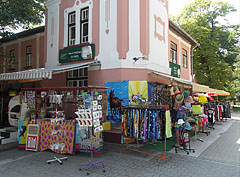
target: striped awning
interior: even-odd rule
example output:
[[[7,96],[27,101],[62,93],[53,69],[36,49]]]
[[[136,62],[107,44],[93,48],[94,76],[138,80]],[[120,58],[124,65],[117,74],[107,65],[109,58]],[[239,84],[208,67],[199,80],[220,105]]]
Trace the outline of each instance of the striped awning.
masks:
[[[22,71],[9,73],[4,73],[0,74],[0,81],[4,81],[19,80],[23,80],[42,79],[52,79],[52,75],[55,74],[61,73],[62,72],[66,72],[72,70],[88,67],[89,65],[95,63],[93,62],[89,62],[85,63],[78,63],[67,65],[58,65],[53,67],[45,68],[41,68],[29,70]]]

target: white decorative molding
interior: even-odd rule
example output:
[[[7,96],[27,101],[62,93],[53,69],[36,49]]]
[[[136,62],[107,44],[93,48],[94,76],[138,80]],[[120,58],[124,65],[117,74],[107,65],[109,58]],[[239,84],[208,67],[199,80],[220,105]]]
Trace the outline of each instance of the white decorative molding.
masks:
[[[129,60],[131,61],[131,65],[129,66],[133,65],[132,63],[132,59],[135,57],[141,57],[142,55],[141,51],[140,50],[140,16],[137,14],[140,14],[140,1],[138,0],[129,0],[129,50],[127,53],[127,60]]]
[[[89,13],[88,30],[88,42],[91,43],[92,43],[92,14],[93,4],[92,0],[91,1],[87,1],[83,3],[81,1],[77,0],[76,0],[73,6],[64,10],[64,36],[63,47],[67,47],[68,45],[68,14],[74,11],[76,12],[76,38],[75,45],[80,44],[80,17],[81,9],[88,7],[89,7]]]
[[[55,5],[59,5],[61,2],[61,0],[47,0],[47,2],[45,2],[45,3],[46,8],[50,8],[48,7]]]

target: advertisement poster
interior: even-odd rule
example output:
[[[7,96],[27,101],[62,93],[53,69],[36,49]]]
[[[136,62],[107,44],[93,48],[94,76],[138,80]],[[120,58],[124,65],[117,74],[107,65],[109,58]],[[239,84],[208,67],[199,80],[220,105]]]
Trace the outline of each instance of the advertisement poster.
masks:
[[[26,150],[37,151],[38,151],[38,147],[39,135],[39,125],[37,124],[29,124],[28,127],[27,139],[26,146]]]
[[[18,131],[17,140],[19,145],[26,145],[27,135],[28,129],[28,125],[30,124],[34,124],[34,121],[28,121],[20,120],[18,126]]]
[[[148,85],[147,81],[129,81],[129,98],[131,105],[139,105],[146,104],[146,103],[148,100]]]
[[[113,82],[105,83],[105,87],[109,87],[112,88],[107,90],[108,94],[108,113],[107,120],[109,120],[112,122],[121,122],[121,115],[124,107],[129,104],[128,89],[128,82],[130,81],[123,81],[119,82]]]

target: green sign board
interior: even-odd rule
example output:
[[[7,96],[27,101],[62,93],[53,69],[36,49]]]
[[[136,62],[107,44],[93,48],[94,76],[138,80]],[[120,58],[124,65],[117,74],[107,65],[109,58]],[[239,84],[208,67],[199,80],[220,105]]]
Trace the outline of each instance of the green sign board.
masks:
[[[68,62],[81,61],[92,59],[96,58],[95,57],[95,46],[94,44],[91,44],[87,45],[82,45],[66,48],[60,50],[59,53],[59,63],[64,63]]]
[[[171,76],[178,77],[179,77],[180,69],[180,65],[170,62],[171,74]]]

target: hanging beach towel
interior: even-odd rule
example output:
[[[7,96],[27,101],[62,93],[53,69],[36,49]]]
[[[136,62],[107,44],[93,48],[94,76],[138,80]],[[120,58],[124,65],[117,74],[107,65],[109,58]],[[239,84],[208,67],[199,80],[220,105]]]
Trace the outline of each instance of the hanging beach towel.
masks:
[[[171,121],[170,112],[169,110],[165,112],[166,120],[166,137],[168,138],[172,137],[171,125]]]

